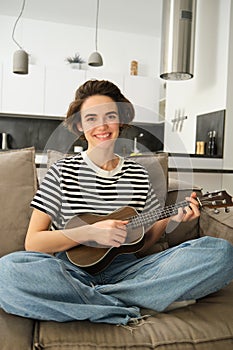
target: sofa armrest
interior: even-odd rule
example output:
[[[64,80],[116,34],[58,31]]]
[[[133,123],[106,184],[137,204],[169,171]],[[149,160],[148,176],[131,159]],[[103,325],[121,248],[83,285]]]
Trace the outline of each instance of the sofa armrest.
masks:
[[[213,209],[205,208],[201,210],[200,223],[200,236],[205,236],[207,235],[219,238],[222,238],[227,240],[233,244],[233,210],[232,210],[228,213],[226,213],[224,209],[220,209],[218,214],[215,213]]]

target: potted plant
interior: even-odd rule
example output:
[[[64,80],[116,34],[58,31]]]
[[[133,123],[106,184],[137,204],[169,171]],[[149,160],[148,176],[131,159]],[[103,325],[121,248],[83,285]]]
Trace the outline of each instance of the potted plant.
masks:
[[[69,63],[72,68],[74,68],[79,69],[82,63],[85,63],[85,60],[81,57],[79,53],[75,53],[75,55],[71,57],[72,56],[67,57],[65,60]]]

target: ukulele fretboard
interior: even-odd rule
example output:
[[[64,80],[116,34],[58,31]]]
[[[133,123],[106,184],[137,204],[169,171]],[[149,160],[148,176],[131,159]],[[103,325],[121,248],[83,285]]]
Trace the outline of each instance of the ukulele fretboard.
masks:
[[[165,207],[150,211],[146,213],[142,213],[138,215],[131,218],[131,220],[127,226],[130,229],[135,229],[138,227],[144,227],[145,230],[157,221],[170,217],[177,214],[179,208],[184,208],[184,207],[189,205],[189,201],[183,201],[176,204],[170,205]]]

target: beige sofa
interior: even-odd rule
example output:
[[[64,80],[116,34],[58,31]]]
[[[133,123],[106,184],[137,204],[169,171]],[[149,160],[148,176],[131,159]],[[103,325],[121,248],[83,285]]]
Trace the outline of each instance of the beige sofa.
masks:
[[[145,314],[152,314],[145,321],[130,328],[126,327],[104,324],[94,324],[87,321],[81,321],[63,323],[49,322],[42,322],[9,315],[0,309],[0,350],[24,350],[35,349],[58,350],[150,350],[154,349],[179,350],[208,350],[233,350],[233,282],[229,286],[218,292],[200,300],[195,304],[161,313],[157,313],[150,310],[141,310]],[[0,257],[13,251],[24,249],[24,239],[31,212],[29,205],[31,199],[37,187],[36,169],[34,159],[34,149],[29,149],[5,152],[0,152],[0,203],[1,207],[0,218],[1,223],[0,236],[1,240],[0,251]],[[197,238],[201,235],[213,235],[227,239],[233,243],[233,213],[226,214],[223,210],[217,215],[209,209],[203,209],[200,219],[188,224],[181,224],[171,233],[165,236],[151,249],[150,253],[162,250],[188,239]],[[163,153],[147,157],[143,156],[137,159],[148,168],[153,184],[158,192],[162,203],[165,199],[167,204],[174,203],[177,199],[182,200],[193,188],[181,182],[168,181],[168,192],[167,188],[167,154]],[[55,152],[49,152],[49,163],[61,156]],[[196,189],[199,195],[201,190]]]

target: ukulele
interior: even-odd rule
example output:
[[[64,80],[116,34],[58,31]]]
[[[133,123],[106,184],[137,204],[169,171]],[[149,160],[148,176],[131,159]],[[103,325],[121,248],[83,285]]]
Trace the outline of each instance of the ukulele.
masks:
[[[78,227],[88,224],[92,224],[96,222],[109,219],[122,220],[129,220],[129,223],[126,225],[127,235],[126,242],[119,247],[101,247],[92,245],[78,245],[66,251],[66,254],[70,262],[79,267],[92,274],[96,274],[104,270],[113,260],[117,256],[121,254],[132,253],[136,253],[143,247],[145,238],[145,233],[156,221],[176,215],[178,212],[178,208],[183,208],[189,205],[189,201],[185,200],[181,202],[161,208],[152,210],[146,213],[138,214],[136,210],[130,206],[126,206],[114,211],[107,215],[83,214],[75,216],[69,220],[65,227],[67,229]],[[226,208],[229,206],[233,206],[233,198],[225,191],[216,191],[196,198],[200,208],[205,206],[211,208]]]

